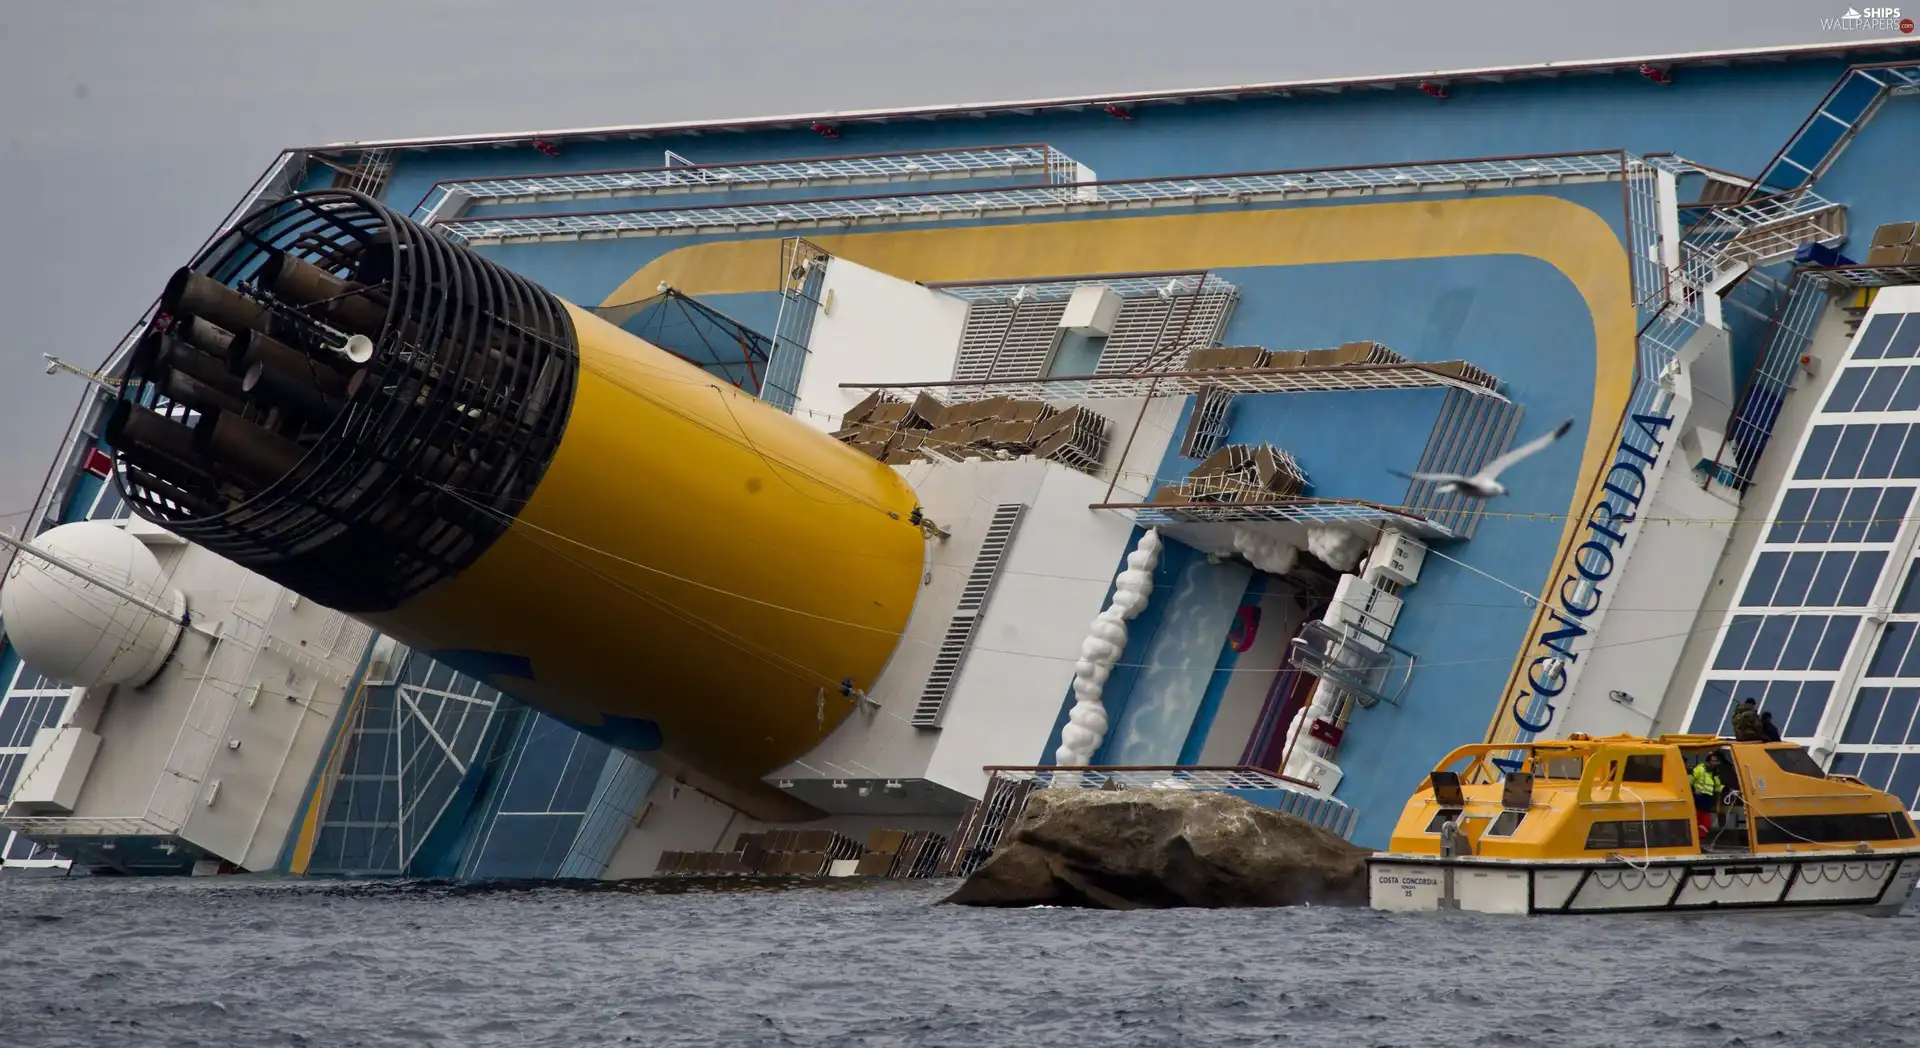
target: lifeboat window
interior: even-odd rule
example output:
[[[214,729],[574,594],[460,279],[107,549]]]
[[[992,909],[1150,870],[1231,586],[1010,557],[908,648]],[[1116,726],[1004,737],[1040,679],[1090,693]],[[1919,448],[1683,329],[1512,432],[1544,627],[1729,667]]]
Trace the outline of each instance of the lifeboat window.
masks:
[[[1591,825],[1585,848],[1590,851],[1623,849],[1684,847],[1692,844],[1692,824],[1687,819],[1665,819],[1645,820],[1636,818],[1631,820],[1597,821]]]
[[[1664,780],[1664,754],[1636,754],[1626,757],[1623,779],[1626,782],[1657,783]]]
[[[1825,773],[1803,746],[1769,748],[1766,752],[1782,770],[1791,774],[1815,778],[1826,778]]]
[[[1762,845],[1806,842],[1835,843],[1905,839],[1912,837],[1913,828],[1903,813],[1873,813],[1785,816],[1754,815],[1757,842]]]
[[[1463,809],[1455,808],[1441,808],[1433,817],[1426,828],[1425,832],[1435,834],[1439,833],[1444,823],[1451,819],[1458,819],[1462,813]]]
[[[1516,831],[1527,813],[1523,811],[1507,810],[1498,815],[1484,832],[1482,837],[1511,837]]]
[[[1536,762],[1536,774],[1538,778],[1576,780],[1581,779],[1583,768],[1583,759],[1578,757],[1557,757]]]

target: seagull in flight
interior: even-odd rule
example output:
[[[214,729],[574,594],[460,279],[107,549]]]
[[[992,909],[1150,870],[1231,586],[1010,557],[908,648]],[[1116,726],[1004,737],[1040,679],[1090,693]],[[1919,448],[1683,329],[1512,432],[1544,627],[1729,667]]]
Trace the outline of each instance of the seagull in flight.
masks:
[[[1508,488],[1499,482],[1500,474],[1525,459],[1544,449],[1567,434],[1575,424],[1575,419],[1569,418],[1550,431],[1506,452],[1485,464],[1477,474],[1471,476],[1454,473],[1407,473],[1392,471],[1395,475],[1411,480],[1435,482],[1435,494],[1462,494],[1483,499],[1487,499],[1508,494]]]

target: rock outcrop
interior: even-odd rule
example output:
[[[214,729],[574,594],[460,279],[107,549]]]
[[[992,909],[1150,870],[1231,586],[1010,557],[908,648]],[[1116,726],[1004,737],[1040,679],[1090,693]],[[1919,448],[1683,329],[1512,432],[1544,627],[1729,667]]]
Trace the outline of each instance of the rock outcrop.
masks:
[[[1035,790],[1021,817],[989,859],[944,901],[964,905],[1015,907],[1054,905],[1112,909],[1367,904],[1367,851],[1307,821],[1223,793],[1167,789],[1085,790],[1063,788]]]

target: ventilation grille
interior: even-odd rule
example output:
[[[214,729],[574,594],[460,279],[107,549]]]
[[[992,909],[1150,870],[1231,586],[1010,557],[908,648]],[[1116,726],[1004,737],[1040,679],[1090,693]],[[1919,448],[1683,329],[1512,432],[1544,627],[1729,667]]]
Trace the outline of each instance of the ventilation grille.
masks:
[[[1472,474],[1507,449],[1517,429],[1520,417],[1520,406],[1499,398],[1475,395],[1459,389],[1449,389],[1415,472]],[[1435,482],[1415,480],[1410,482],[1402,504],[1465,539],[1472,538],[1481,517],[1479,500],[1460,494],[1438,494]]]
[[[1228,413],[1233,396],[1230,392],[1220,386],[1206,386],[1196,397],[1183,440],[1181,454],[1188,459],[1204,459],[1214,454],[1222,446],[1229,431]]]
[[[917,727],[936,728],[940,726],[961,666],[993,588],[1025,506],[1021,504],[1003,504],[997,507],[960,597],[955,613],[950,621],[911,721]]]
[[[1102,354],[1095,372],[1102,375],[1138,372],[1177,372],[1185,370],[1188,357],[1193,349],[1218,346],[1238,291],[1226,284],[1209,280],[1203,294],[1180,293],[1168,298],[1155,295],[1125,299]]]
[[[1210,280],[1203,294],[1183,292],[1168,298],[1152,293],[1124,297],[1111,335],[1106,340],[1094,372],[1104,375],[1143,371],[1183,371],[1192,349],[1219,345],[1239,290],[1220,281]],[[977,301],[971,304],[964,324],[953,378],[957,381],[1026,380],[1048,376],[1060,338],[1059,324],[1067,306],[1066,300],[1030,301]]]
[[[974,303],[969,309],[963,330],[954,378],[960,381],[998,379],[1031,379],[1045,375],[1060,334],[1059,323],[1067,305],[1066,301]]]

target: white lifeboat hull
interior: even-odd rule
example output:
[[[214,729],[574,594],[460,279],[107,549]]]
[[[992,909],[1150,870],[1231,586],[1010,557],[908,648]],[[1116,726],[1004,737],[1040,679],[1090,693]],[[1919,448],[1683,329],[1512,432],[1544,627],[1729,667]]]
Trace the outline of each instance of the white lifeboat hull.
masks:
[[[1370,904],[1373,909],[1398,912],[1453,910],[1500,914],[1683,913],[1853,909],[1888,915],[1899,913],[1920,880],[1920,849],[1865,853],[1740,856],[1718,855],[1633,859],[1539,861],[1381,854],[1369,858]]]

